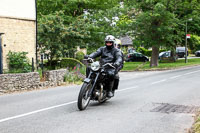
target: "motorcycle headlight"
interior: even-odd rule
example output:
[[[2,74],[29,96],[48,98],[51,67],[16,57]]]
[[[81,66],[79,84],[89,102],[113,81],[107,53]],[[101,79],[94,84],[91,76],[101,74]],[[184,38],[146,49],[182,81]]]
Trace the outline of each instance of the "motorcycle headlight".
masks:
[[[91,69],[94,71],[98,71],[100,68],[100,64],[97,60],[95,63],[94,61],[91,65]]]

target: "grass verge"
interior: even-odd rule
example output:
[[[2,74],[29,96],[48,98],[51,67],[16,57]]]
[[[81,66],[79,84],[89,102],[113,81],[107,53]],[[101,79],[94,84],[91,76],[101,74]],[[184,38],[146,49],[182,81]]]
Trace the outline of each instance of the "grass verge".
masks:
[[[189,66],[200,65],[200,58],[197,58],[193,59],[188,59],[188,61],[186,64],[184,59],[177,60],[176,62],[171,62],[159,63],[159,66],[157,67],[150,67],[150,62],[145,62],[147,63],[141,62],[125,62],[124,65],[124,69],[123,67],[122,71],[138,71],[153,70],[166,70],[171,69],[184,67]]]
[[[200,133],[200,112],[196,115],[195,122],[192,127],[189,131],[189,133]]]

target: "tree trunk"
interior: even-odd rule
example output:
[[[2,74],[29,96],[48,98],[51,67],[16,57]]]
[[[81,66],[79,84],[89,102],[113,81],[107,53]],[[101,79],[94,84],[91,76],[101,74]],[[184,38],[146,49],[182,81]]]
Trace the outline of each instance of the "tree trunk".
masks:
[[[152,54],[150,63],[150,67],[157,67],[158,65],[158,61],[159,51],[159,47],[157,46],[152,46]]]

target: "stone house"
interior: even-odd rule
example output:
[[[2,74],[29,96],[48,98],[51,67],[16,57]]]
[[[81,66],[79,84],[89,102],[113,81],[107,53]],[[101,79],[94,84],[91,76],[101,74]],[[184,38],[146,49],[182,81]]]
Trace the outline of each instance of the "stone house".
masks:
[[[34,62],[36,62],[36,11],[35,0],[0,0],[0,52],[0,69],[6,69],[8,68],[7,55],[9,51],[16,52],[28,52],[27,56],[30,60],[34,59]]]

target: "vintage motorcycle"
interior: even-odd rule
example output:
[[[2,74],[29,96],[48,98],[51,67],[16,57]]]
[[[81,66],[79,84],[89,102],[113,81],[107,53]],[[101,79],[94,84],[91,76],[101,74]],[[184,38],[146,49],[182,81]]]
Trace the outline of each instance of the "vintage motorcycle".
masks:
[[[79,110],[85,110],[88,105],[90,101],[90,100],[94,100],[100,102],[98,103],[102,103],[111,98],[107,97],[107,87],[106,89],[109,80],[108,79],[106,72],[106,68],[109,68],[116,69],[111,63],[107,63],[103,65],[101,65],[99,61],[95,61],[91,58],[89,58],[84,60],[88,61],[90,64],[91,62],[90,71],[87,77],[87,78],[84,79],[83,84],[81,88],[79,93],[77,105],[78,105]]]

